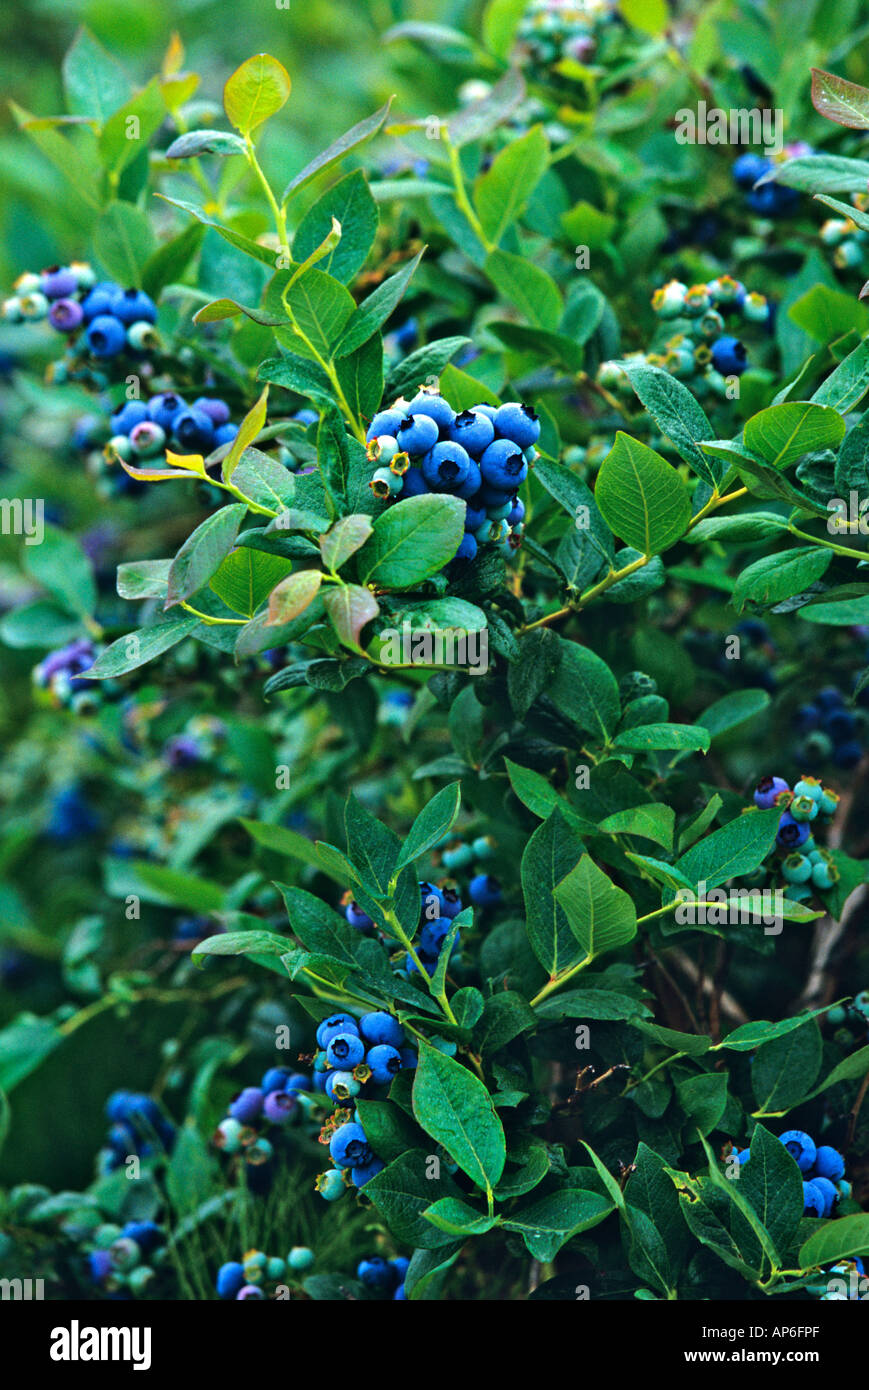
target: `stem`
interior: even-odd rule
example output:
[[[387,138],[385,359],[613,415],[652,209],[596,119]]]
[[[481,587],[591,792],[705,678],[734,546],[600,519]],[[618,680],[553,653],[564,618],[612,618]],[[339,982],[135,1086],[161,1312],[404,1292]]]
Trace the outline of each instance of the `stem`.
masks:
[[[209,625],[240,625],[244,626],[248,620],[240,618],[223,618],[207,615],[186,602],[182,601],[180,606],[190,613]]]
[[[487,253],[493,252],[497,246],[487,236],[477,214],[469,201],[458,150],[451,141],[446,127],[442,127],[442,139],[447,150],[455,192],[456,203],[465,216]]]
[[[435,993],[432,988],[432,981],[419,958],[411,940],[407,935],[401,925],[393,908],[382,907],[382,911],[394,934],[407,951],[428,986],[430,994],[438,1003],[449,1022],[455,1025],[457,1021],[445,994],[445,989],[439,993]]]
[[[286,224],[286,212],[279,205],[268,181],[257,159],[251,138],[248,134],[245,138],[246,157],[262,188],[273,216],[282,254],[290,261],[290,255]]]
[[[835,543],[802,531],[790,523],[787,529],[794,536],[820,546],[831,549],[834,553],[838,555],[863,561],[869,560],[869,552],[861,551]]]
[[[564,983],[590,964],[594,957],[588,956],[576,965],[550,979],[548,983],[538,992],[530,1002],[531,1007],[534,1007],[558,989]]]

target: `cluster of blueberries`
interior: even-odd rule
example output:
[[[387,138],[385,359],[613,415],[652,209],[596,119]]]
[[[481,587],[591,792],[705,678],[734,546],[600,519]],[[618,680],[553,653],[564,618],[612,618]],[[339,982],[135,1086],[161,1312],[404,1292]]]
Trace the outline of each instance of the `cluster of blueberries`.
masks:
[[[850,218],[831,218],[824,222],[819,232],[821,243],[833,249],[833,262],[837,269],[843,270],[858,269],[863,266],[869,235]],[[865,212],[866,200],[864,195],[852,195],[852,201]]]
[[[760,180],[773,172],[777,164],[788,159],[813,154],[813,150],[803,142],[795,142],[785,147],[775,158],[752,151],[741,153],[734,162],[731,171],[735,186],[746,194],[746,202],[751,211],[763,217],[776,219],[793,214],[799,200],[799,191],[773,181],[756,187]]]
[[[497,408],[484,403],[457,413],[441,395],[424,390],[408,402],[401,400],[375,416],[367,432],[369,458],[377,465],[369,484],[380,500],[404,499],[428,492],[453,494],[466,502],[465,535],[454,559],[472,560],[481,544],[499,544],[507,556],[520,546],[525,508],[516,494],[538,452],[535,447],[540,435],[540,422],[530,406],[511,401]]]
[[[419,972],[418,960],[430,977],[434,975],[443,946],[451,932],[453,921],[463,909],[463,902],[457,889],[449,883],[442,887],[428,881],[421,881],[420,886],[421,900],[419,930],[414,949],[416,958],[408,952],[405,957],[404,971],[409,976]],[[449,847],[444,849],[441,857],[445,867],[452,870],[469,865],[475,858],[488,857],[492,852],[491,840],[481,836],[470,846],[447,835],[442,842]],[[483,908],[496,907],[501,901],[501,885],[493,875],[478,873],[470,880],[469,895],[472,905]],[[349,892],[345,894],[344,917],[357,931],[368,932],[375,930],[375,922],[353,898]],[[451,959],[456,960],[461,948],[460,932],[456,931],[451,949]],[[384,936],[385,945],[398,946],[398,942]]]
[[[829,822],[835,813],[839,800],[838,793],[824,786],[814,777],[804,776],[791,788],[784,778],[772,775],[763,777],[756,786],[753,796],[755,805],[761,809],[779,808],[782,813],[777,834],[777,849],[785,855],[781,867],[789,899],[803,901],[811,897],[813,890],[829,891],[839,879],[839,873],[831,854],[816,843],[813,828]]]
[[[37,689],[48,692],[52,703],[57,707],[68,707],[77,713],[88,713],[92,710],[100,688],[100,682],[76,679],[90,669],[97,657],[97,650],[89,638],[79,638],[50,653],[33,669],[32,679]]]
[[[226,402],[216,397],[201,396],[189,405],[176,391],[163,391],[147,401],[130,400],[113,413],[110,420],[111,436],[106,447],[110,459],[118,458],[129,463],[138,458],[147,459],[162,453],[166,446],[189,453],[207,455],[220,446],[232,443],[238,432],[238,426],[230,422],[230,409]]]
[[[47,320],[55,330],[69,337],[83,330],[76,347],[99,359],[114,358],[124,351],[145,352],[157,347],[159,339],[156,331],[157,309],[152,299],[141,288],[125,288],[112,281],[97,282],[95,273],[88,263],[72,263],[67,266],[53,266],[39,273],[25,272],[14,282],[12,295],[3,302],[2,318],[11,323]]]
[[[658,349],[636,356],[647,364],[663,368],[679,379],[691,382],[692,389],[700,396],[708,394],[727,399],[730,388],[730,378],[739,377],[748,366],[748,354],[745,344],[731,332],[726,332],[728,317],[740,316],[744,323],[771,326],[774,311],[764,295],[747,291],[742,282],[725,274],[706,283],[689,286],[673,279],[656,290],[652,297],[652,308],[660,320],[676,330]],[[599,375],[612,364],[602,364]],[[610,373],[604,373],[604,385]]]
[[[862,758],[866,719],[865,709],[869,702],[869,688],[856,695],[857,704],[863,708],[853,711],[848,709],[842,692],[833,685],[822,688],[810,701],[799,706],[794,713],[795,730],[804,737],[801,747],[802,755],[817,762],[831,762],[834,766],[847,770],[856,766]]]
[[[601,28],[614,19],[615,7],[610,0],[529,0],[516,31],[516,57],[542,70],[566,59],[585,65],[592,59],[598,45]]]
[[[123,1166],[128,1157],[148,1158],[171,1152],[175,1139],[175,1127],[163,1113],[156,1101],[146,1094],[120,1090],[113,1093],[106,1103],[105,1112],[110,1124],[105,1145],[98,1154],[97,1163],[100,1176],[105,1175]]]
[[[146,1292],[153,1283],[159,1266],[164,1262],[166,1255],[166,1235],[159,1225],[149,1220],[132,1220],[121,1226],[109,1223],[101,1224],[92,1235],[92,1247],[87,1258],[88,1275],[92,1283],[115,1298],[136,1297]]]
[[[288,1068],[272,1067],[263,1076],[260,1086],[245,1087],[230,1100],[226,1117],[218,1125],[213,1138],[216,1147],[233,1159],[237,1166],[250,1170],[264,1169],[274,1155],[274,1144],[259,1132],[258,1126],[269,1125],[282,1129],[307,1111],[312,1081],[303,1073],[292,1073]]]
[[[869,1042],[869,989],[860,991],[848,1004],[832,1006],[827,1015],[828,1022],[835,1027],[847,1026],[853,1028],[859,1033],[866,1031],[866,1038]]]
[[[347,1013],[332,1014],[319,1024],[316,1035],[318,1048],[313,1059],[313,1089],[323,1092],[334,1104],[347,1104],[360,1095],[366,1085],[388,1086],[400,1070],[416,1068],[417,1053],[406,1045],[404,1030],[395,1018],[387,1012],[378,1011],[364,1015],[358,1019]]]
[[[837,1203],[851,1195],[851,1185],[844,1179],[845,1163],[843,1156],[834,1148],[828,1145],[817,1146],[812,1138],[804,1131],[790,1130],[779,1136],[780,1141],[795,1160],[803,1177],[804,1215],[827,1218],[831,1215]],[[750,1160],[750,1150],[746,1148],[736,1153],[740,1168]]]
[[[268,1286],[282,1285],[286,1279],[309,1270],[315,1262],[315,1253],[308,1247],[294,1246],[284,1258],[270,1256],[256,1249],[247,1250],[239,1261],[229,1261],[223,1264],[218,1271],[215,1282],[216,1293],[223,1300],[264,1300],[268,1298]]]
[[[394,1301],[407,1301],[404,1283],[410,1260],[402,1256],[389,1258],[373,1255],[364,1259],[357,1265],[356,1276],[366,1289],[378,1295],[390,1297]]]

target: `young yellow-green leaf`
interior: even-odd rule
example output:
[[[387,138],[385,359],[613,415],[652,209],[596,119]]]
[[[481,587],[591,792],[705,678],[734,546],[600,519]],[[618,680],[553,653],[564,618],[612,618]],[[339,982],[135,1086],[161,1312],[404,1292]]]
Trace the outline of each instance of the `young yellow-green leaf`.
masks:
[[[243,136],[249,136],[252,131],[282,108],[288,99],[291,91],[291,80],[287,71],[277,59],[268,54],[258,54],[245,61],[228,79],[223,92],[224,109],[230,121]]]
[[[751,417],[745,425],[744,440],[746,448],[774,468],[783,469],[807,453],[837,448],[845,434],[845,421],[839,413],[830,406],[800,402],[790,402],[771,406]]]
[[[571,929],[590,959],[624,944],[636,935],[636,912],[630,896],[623,890],[616,887],[585,853],[574,868],[554,888],[555,897],[564,910]]]
[[[619,431],[614,445],[604,460],[597,477],[594,496],[600,512],[613,533],[646,556],[659,554],[677,542],[685,534],[691,515],[689,496],[679,474],[666,460],[639,440]]]
[[[376,599],[369,589],[355,584],[329,585],[324,599],[325,609],[342,645],[358,652],[362,651],[360,640],[362,630],[366,624],[378,616],[380,610]]]
[[[322,578],[321,572],[317,570],[301,570],[282,580],[272,592],[269,599],[267,626],[276,626],[289,622],[308,607],[319,590]]]
[[[245,450],[254,440],[263,428],[266,419],[269,388],[266,386],[258,399],[243,420],[231,448],[222,463],[222,478],[225,483],[230,480]]]
[[[493,1188],[501,1177],[505,1163],[506,1145],[503,1127],[486,1086],[467,1069],[421,1039],[418,1066],[414,1074],[412,1101],[415,1118],[429,1136],[444,1147],[452,1158],[475,1184],[484,1189]]]

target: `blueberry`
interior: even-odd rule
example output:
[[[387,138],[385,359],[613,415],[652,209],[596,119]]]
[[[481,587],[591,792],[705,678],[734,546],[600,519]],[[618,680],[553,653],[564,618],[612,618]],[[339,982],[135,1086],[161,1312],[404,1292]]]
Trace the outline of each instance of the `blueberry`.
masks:
[[[837,687],[831,686],[827,686],[822,689],[815,698],[815,703],[825,712],[844,707],[844,698],[841,692]]]
[[[494,419],[495,430],[500,438],[511,441],[522,449],[528,448],[536,443],[540,436],[541,428],[537,415],[530,407],[518,402],[507,402],[497,409]]]
[[[495,426],[488,416],[476,410],[464,410],[457,415],[449,428],[449,439],[461,444],[470,455],[480,456],[495,438]]]
[[[844,1176],[845,1164],[842,1156],[834,1147],[827,1145],[817,1147],[815,1162],[815,1172],[817,1176],[825,1178],[835,1183]]]
[[[856,727],[856,722],[853,715],[846,710],[834,710],[825,715],[822,720],[822,726],[836,744],[845,742],[853,737]]]
[[[465,480],[458,486],[450,489],[457,496],[467,501],[475,497],[481,488],[482,479],[479,464],[473,459],[469,458],[469,468]]]
[[[239,1290],[235,1296],[236,1301],[249,1301],[247,1300],[260,1301],[265,1300],[266,1295],[262,1288],[254,1284],[245,1284]]]
[[[472,879],[469,886],[469,895],[474,905],[484,907],[493,907],[499,904],[502,896],[500,882],[493,875],[481,874]]]
[[[157,319],[157,310],[152,299],[142,291],[134,288],[128,288],[115,294],[112,304],[111,313],[125,325],[143,321],[153,325]]]
[[[215,430],[214,440],[215,442],[215,447],[232,443],[238,434],[239,426],[233,423],[227,423],[218,426]]]
[[[228,1107],[229,1116],[243,1124],[250,1124],[258,1118],[263,1108],[264,1096],[262,1090],[256,1087],[247,1087],[235,1096]]]
[[[820,1192],[824,1201],[824,1208],[822,1214],[825,1217],[829,1217],[839,1196],[833,1183],[825,1177],[815,1174],[811,1180],[811,1185]]]
[[[451,921],[446,918],[439,918],[425,922],[421,932],[419,940],[419,955],[433,959],[437,959],[444,942],[451,929]]]
[[[396,428],[391,430],[381,429],[378,434],[390,433],[397,441],[401,450],[415,457],[426,454],[437,444],[439,433],[437,423],[429,415],[406,415],[401,419]]]
[[[401,1057],[399,1051],[394,1047],[387,1044],[379,1044],[369,1050],[365,1059],[371,1070],[373,1080],[375,1084],[388,1084],[401,1069]]]
[[[825,1215],[826,1199],[824,1194],[814,1182],[807,1182],[803,1181],[804,1215],[810,1216],[821,1217]]]
[[[863,753],[862,746],[855,740],[840,743],[833,751],[832,760],[836,766],[845,770],[855,767],[861,760]]]
[[[410,1260],[406,1257],[397,1256],[390,1259],[389,1262],[395,1272],[396,1279],[403,1281],[408,1271]]]
[[[434,420],[440,431],[448,432],[456,417],[455,411],[443,397],[437,394],[422,391],[411,401],[406,412],[411,415],[422,415],[427,416]],[[447,437],[451,437],[447,432]]]
[[[363,1187],[366,1183],[384,1168],[384,1164],[378,1157],[372,1157],[368,1163],[351,1167],[351,1180],[357,1188]]]
[[[260,1085],[263,1092],[267,1095],[273,1091],[285,1089],[290,1074],[288,1068],[278,1067],[273,1067],[268,1069],[262,1078]]]
[[[809,822],[796,820],[789,812],[785,812],[780,819],[776,842],[781,849],[795,850],[809,838],[810,832]]]
[[[99,314],[91,321],[86,333],[87,343],[92,353],[98,358],[107,358],[115,356],[122,351],[126,344],[126,334],[123,325],[118,318],[108,314]]]
[[[409,467],[401,479],[402,486],[400,495],[402,499],[420,495],[428,491],[423,475],[419,468]]]
[[[329,1042],[326,1049],[326,1057],[328,1066],[345,1070],[350,1070],[363,1060],[365,1049],[362,1039],[356,1031],[352,1033],[344,1032],[334,1035]]]
[[[429,488],[433,491],[441,491],[454,492],[466,482],[471,469],[471,460],[469,454],[460,444],[450,441],[444,441],[435,444],[423,458],[421,464],[422,475]]]
[[[140,423],[149,418],[149,411],[145,403],[139,400],[129,400],[110,416],[110,426],[113,435],[124,435],[128,436],[133,428]]]
[[[401,1046],[405,1038],[404,1030],[398,1021],[390,1014],[384,1011],[377,1011],[362,1016],[359,1020],[359,1028],[362,1037],[368,1045],[388,1044],[396,1048]]]
[[[215,428],[230,422],[230,409],[227,403],[220,398],[200,397],[193,402],[192,408],[201,412],[208,416]]]
[[[71,333],[78,329],[83,321],[83,309],[77,300],[66,298],[54,300],[49,310],[48,317],[51,324],[57,331],[64,333]]]
[[[816,1155],[816,1145],[809,1135],[802,1131],[792,1130],[784,1133],[780,1136],[780,1140],[795,1159],[801,1171],[805,1173],[810,1171],[815,1163]]]
[[[265,1095],[262,1111],[264,1118],[275,1124],[284,1124],[293,1118],[298,1108],[298,1104],[295,1096],[286,1090],[276,1089]]]
[[[374,925],[373,919],[354,901],[352,901],[345,906],[344,915],[348,923],[357,930],[363,931],[371,929]]]
[[[453,559],[457,561],[469,561],[474,559],[478,550],[478,545],[475,536],[466,530]]]
[[[790,790],[788,783],[782,778],[775,776],[765,776],[758,782],[753,795],[753,799],[756,806],[761,809],[768,809],[774,806],[779,795]]]
[[[442,904],[441,905],[441,916],[453,920],[461,911],[463,906],[461,898],[456,890],[452,888],[446,888],[441,891]]]
[[[357,1080],[351,1071],[339,1069],[328,1072],[324,1088],[326,1096],[336,1104],[342,1104],[351,1100],[361,1092],[362,1086],[361,1082]]]
[[[771,170],[773,166],[771,160],[753,152],[747,152],[738,156],[732,167],[732,176],[738,188],[748,191],[762,177]]]
[[[480,458],[480,469],[484,484],[510,497],[514,495],[517,488],[527,475],[528,465],[514,442],[504,438],[495,440],[485,451]],[[484,491],[483,500],[490,500]],[[492,502],[502,499],[491,498]]]
[[[385,1258],[374,1256],[359,1262],[356,1273],[357,1277],[366,1288],[384,1290],[392,1287],[395,1282],[394,1272]]]
[[[341,1197],[345,1190],[343,1175],[340,1169],[334,1168],[318,1175],[315,1184],[316,1189],[323,1198],[328,1201],[334,1201]]]
[[[129,436],[130,444],[135,453],[143,457],[152,457],[161,452],[166,444],[166,435],[162,428],[153,421],[146,419],[135,425],[131,430]]]
[[[53,300],[65,299],[75,294],[79,287],[77,278],[74,272],[66,267],[54,266],[42,273],[40,284],[41,291],[48,299]]]
[[[166,1238],[163,1231],[155,1222],[148,1220],[131,1220],[124,1225],[122,1235],[135,1241],[145,1255],[163,1243]]]
[[[474,532],[484,525],[487,518],[486,509],[481,506],[477,506],[473,500],[467,503],[466,510],[464,527],[465,531],[470,533]]]
[[[373,1157],[365,1131],[359,1123],[349,1122],[340,1126],[333,1134],[330,1141],[330,1154],[336,1165],[342,1168],[365,1167]]]
[[[512,507],[506,518],[508,524],[511,528],[523,521],[525,516],[525,506],[519,499],[514,497],[512,500]]]
[[[315,1263],[315,1256],[314,1251],[307,1247],[299,1246],[295,1246],[289,1252],[286,1262],[289,1268],[297,1272],[301,1272],[310,1268]]]
[[[172,432],[181,447],[204,454],[211,451],[215,444],[215,428],[210,418],[204,412],[190,408],[185,408],[172,417]]]
[[[285,1085],[285,1090],[291,1094],[296,1094],[299,1092],[310,1092],[312,1088],[311,1080],[303,1074],[297,1073],[292,1073],[288,1078]]]
[[[329,1016],[321,1022],[316,1031],[316,1039],[319,1047],[325,1049],[333,1038],[341,1034],[354,1034],[358,1035],[359,1031],[356,1019],[346,1013],[338,1013]]]
[[[713,369],[725,376],[740,376],[745,369],[747,364],[747,351],[744,345],[737,339],[728,335],[723,335],[712,345],[711,358]]]
[[[147,416],[161,427],[169,435],[172,430],[172,422],[175,416],[187,407],[183,398],[175,392],[167,391],[154,396],[149,401],[146,408]]]
[[[366,442],[370,442],[379,435],[389,435],[395,437],[398,429],[404,418],[403,413],[399,410],[388,410],[377,413],[371,423],[366,434]]]

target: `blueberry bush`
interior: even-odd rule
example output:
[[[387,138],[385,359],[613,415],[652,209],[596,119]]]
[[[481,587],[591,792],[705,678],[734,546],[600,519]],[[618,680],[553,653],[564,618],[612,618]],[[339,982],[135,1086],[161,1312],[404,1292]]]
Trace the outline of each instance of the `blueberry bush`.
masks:
[[[869,69],[864,6],[521,0],[239,8],[246,22],[224,34],[217,6],[177,7],[178,35],[136,8],[132,35],[104,10],[29,71],[21,51],[1,150],[10,190],[2,225],[0,638],[4,658],[0,958],[0,1277],[43,1280],[49,1299],[673,1300],[860,1299],[869,1293],[869,840],[865,824],[869,726],[869,317],[863,300],[869,268]]]

